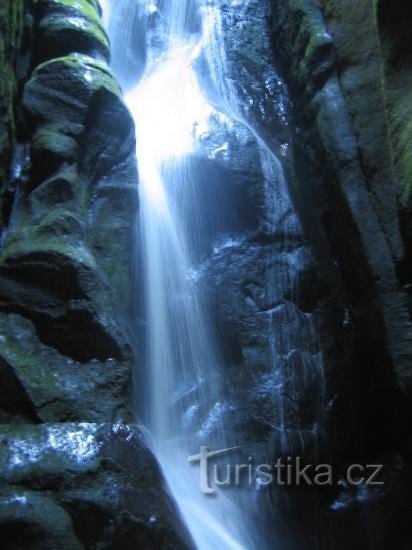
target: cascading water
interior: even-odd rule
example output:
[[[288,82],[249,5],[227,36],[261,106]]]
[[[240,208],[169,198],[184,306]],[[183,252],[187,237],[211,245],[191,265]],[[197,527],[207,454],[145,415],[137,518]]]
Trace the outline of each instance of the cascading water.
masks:
[[[202,203],[202,194],[198,191],[199,175],[191,157],[206,143],[213,143],[208,158],[214,159],[228,151],[227,135],[234,131],[240,143],[253,142],[265,195],[264,217],[268,236],[291,235],[295,232],[287,224],[299,224],[294,216],[280,161],[245,120],[241,103],[230,75],[225,48],[221,6],[213,0],[106,0],[103,4],[105,21],[112,42],[113,68],[125,90],[126,102],[136,123],[140,197],[139,234],[139,256],[145,325],[141,354],[145,367],[136,376],[144,390],[138,397],[138,416],[148,430],[154,450],[169,486],[197,547],[208,550],[213,548],[248,549],[268,547],[261,500],[259,510],[250,487],[227,487],[212,497],[202,494],[199,487],[199,471],[188,464],[188,456],[198,454],[201,444],[213,450],[242,446],[231,420],[233,416],[227,390],[226,369],[221,356],[218,336],[213,328],[212,315],[193,281],[193,268],[199,260],[199,249],[206,240],[211,244],[205,228],[215,205]],[[284,452],[288,448],[283,393],[287,376],[281,367],[294,345],[286,329],[277,341],[271,319],[285,318],[281,323],[294,325],[295,311],[281,300],[287,288],[293,293],[294,282],[289,275],[293,260],[284,252],[285,276],[267,277],[265,292],[267,302],[276,306],[262,314],[267,316],[267,376],[276,376],[274,413],[279,419],[280,440],[275,445]],[[274,257],[279,258],[279,251],[267,249],[268,274]],[[247,10],[246,3],[232,2],[236,9]],[[250,382],[259,373],[249,373]]]
[[[251,506],[243,497],[241,489],[209,498],[199,490],[199,472],[188,464],[188,456],[199,452],[200,444],[216,450],[227,448],[234,444],[226,435],[231,428],[222,421],[225,408],[221,377],[222,367],[210,320],[188,275],[194,262],[191,256],[193,248],[192,235],[202,233],[199,217],[204,208],[196,193],[188,191],[197,177],[191,169],[190,155],[215,112],[200,88],[194,65],[209,44],[211,28],[211,7],[205,4],[198,7],[192,0],[170,0],[158,8],[153,2],[126,2],[119,13],[119,5],[106,3],[104,13],[107,25],[120,18],[111,28],[112,41],[116,41],[116,33],[126,13],[129,19],[124,31],[132,33],[136,30],[130,23],[136,10],[140,10],[140,21],[146,21],[146,46],[143,75],[137,84],[126,91],[126,102],[136,123],[140,198],[140,243],[147,329],[145,335],[145,386],[148,390],[138,414],[148,429],[155,452],[171,490],[197,547],[201,549],[222,548],[235,549],[259,547]],[[124,64],[131,64],[126,50]],[[118,64],[117,73],[122,74],[122,66]],[[156,33],[150,33],[150,26],[154,26]]]

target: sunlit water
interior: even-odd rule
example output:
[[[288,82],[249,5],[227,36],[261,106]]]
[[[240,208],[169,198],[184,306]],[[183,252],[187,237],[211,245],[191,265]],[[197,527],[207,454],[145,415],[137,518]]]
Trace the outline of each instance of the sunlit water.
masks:
[[[243,110],[230,74],[225,48],[223,23],[218,0],[102,0],[104,22],[112,43],[112,67],[125,92],[125,99],[136,125],[140,204],[138,235],[139,285],[143,297],[142,314],[145,326],[138,357],[137,385],[140,390],[137,401],[139,419],[147,428],[155,452],[173,496],[197,548],[202,550],[272,548],[277,546],[266,530],[268,521],[259,517],[254,489],[221,490],[213,498],[200,493],[199,466],[188,465],[188,455],[198,454],[200,444],[213,450],[242,445],[230,423],[230,408],[225,397],[225,368],[209,311],[196,287],[196,239],[207,238],[203,220],[216,205],[204,204],[196,188],[197,177],[190,159],[208,136],[217,135],[209,159],[226,153],[230,145],[225,139],[220,144],[217,124],[230,129],[236,124],[256,140],[266,198],[265,221],[268,233],[278,235],[266,249],[267,265],[265,296],[267,303],[275,305],[288,289],[292,295],[297,287],[295,260],[288,242],[294,232],[296,217],[289,215],[292,209],[280,161],[242,116]],[[298,453],[304,449],[304,436],[318,438],[315,424],[313,434],[291,429],[286,417],[283,388],[291,374],[286,373],[285,358],[293,350],[295,338],[287,326],[294,316],[310,325],[306,343],[302,336],[299,346],[309,349],[316,336],[310,316],[292,307],[284,310],[284,320],[279,321],[276,307],[269,311],[267,373],[278,381],[273,413],[279,420],[277,452],[291,449],[291,438],[296,440]],[[297,390],[313,373],[313,365],[304,352],[302,373],[291,376]],[[279,240],[284,240],[284,256],[275,260],[286,267],[274,278],[270,275],[274,258],[279,252]],[[233,0],[229,6],[246,10],[250,0]],[[322,388],[324,383],[321,356],[316,363]],[[221,247],[235,245],[237,239],[229,237]]]
[[[219,29],[216,9],[207,2],[198,2],[199,10],[195,9],[195,3],[189,0],[170,0],[158,8],[155,2],[126,1],[122,12],[116,11],[114,2],[104,1],[104,20],[109,29],[112,18],[117,17],[118,24],[111,28],[112,42],[119,32],[133,33],[137,31],[132,23],[134,10],[140,10],[142,20],[147,21],[146,54],[142,76],[136,85],[126,90],[126,102],[135,121],[137,130],[137,153],[139,174],[140,212],[139,242],[143,275],[145,320],[147,325],[145,336],[145,399],[140,415],[149,431],[153,447],[169,486],[197,548],[208,550],[216,548],[236,549],[260,547],[252,507],[239,488],[210,497],[201,493],[199,485],[199,467],[188,465],[188,455],[199,453],[199,444],[207,445],[211,449],[223,449],[238,442],[228,441],[224,433],[230,432],[230,426],[223,425],[225,405],[220,376],[223,369],[208,315],[188,275],[192,264],[189,228],[199,224],[197,211],[205,206],[195,200],[184,209],[192,219],[182,222],[182,199],[186,186],[193,184],[188,155],[194,151],[203,133],[211,131],[209,124],[214,110],[202,90],[194,67],[199,55],[207,50]],[[163,26],[164,40],[161,45],[150,46],[150,26]],[[124,26],[119,30],[118,25],[128,16]]]

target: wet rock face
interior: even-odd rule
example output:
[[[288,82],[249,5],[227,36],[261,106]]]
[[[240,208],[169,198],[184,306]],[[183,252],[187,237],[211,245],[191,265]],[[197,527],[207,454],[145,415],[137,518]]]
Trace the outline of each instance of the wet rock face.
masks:
[[[385,123],[397,104],[387,91],[396,76],[381,45],[383,28],[387,34],[396,32],[388,10],[381,11],[379,34],[370,3],[360,2],[356,9],[347,2],[276,1],[221,2],[229,81],[236,89],[242,115],[271,151],[284,160],[280,170],[266,161],[249,130],[235,125],[229,130],[223,124],[202,142],[204,156],[225,175],[225,198],[237,213],[235,218],[228,214],[192,274],[212,312],[223,348],[228,390],[224,413],[235,428],[233,445],[243,444],[246,453],[269,461],[283,453],[332,464],[340,472],[349,464],[366,461],[386,463],[397,452],[404,467],[390,469],[386,490],[356,495],[347,487],[305,494],[300,491],[270,494],[275,512],[295,535],[286,535],[285,547],[331,548],[384,548],[392,538],[401,547],[408,541],[407,522],[408,495],[399,488],[410,476],[408,439],[410,412],[409,395],[411,338],[408,311],[408,242],[407,203],[401,200],[406,171],[393,164],[393,153],[397,146]],[[203,70],[204,86],[213,96],[213,79]],[[386,90],[380,86],[382,62],[386,67]],[[395,68],[405,77],[406,54]],[[271,77],[280,85],[272,95],[267,87]],[[365,517],[382,528],[370,533]],[[211,217],[221,210],[217,198]],[[402,86],[406,98],[410,89]]]
[[[92,53],[94,57],[99,57],[109,60],[109,40],[103,28],[100,18],[100,10],[97,3],[86,0],[77,1],[69,0],[40,0],[35,6],[35,15],[37,23],[37,32],[34,53],[36,63],[40,63],[54,57],[61,57],[73,52]]]
[[[217,89],[215,81],[205,78],[203,84],[211,100],[219,105],[222,101],[222,96],[229,96],[229,103],[236,104],[235,108],[241,117],[264,137],[269,147],[280,156],[286,153],[290,134],[288,118],[289,103],[285,83],[276,67],[276,60],[270,44],[270,29],[269,25],[270,7],[268,1],[249,0],[245,2],[237,2],[222,0],[219,4],[221,19],[221,31],[225,53],[222,61],[218,48],[207,53],[209,65],[219,65],[223,60],[224,70],[229,78],[223,85],[223,89]],[[208,72],[202,59],[200,65],[204,73]],[[223,67],[216,67],[217,72]]]
[[[135,143],[133,122],[122,101],[119,88],[105,60],[94,43],[89,44],[81,39],[85,35],[94,37],[90,24],[102,30],[98,12],[92,2],[37,2],[34,12],[25,15],[33,18],[33,43],[40,48],[46,43],[47,59],[42,55],[42,64],[35,66],[39,60],[33,51],[34,69],[22,88],[20,120],[18,139],[23,142],[16,148],[15,187],[12,215],[4,229],[0,263],[0,310],[5,314],[21,316],[34,325],[34,345],[60,353],[62,364],[68,359],[73,363],[112,362],[112,372],[119,371],[119,379],[124,381],[125,371],[131,381],[132,353],[122,328],[127,322],[126,311],[130,296],[128,266],[131,247],[132,223],[137,207],[137,178],[134,152]],[[71,27],[70,33],[56,27],[58,20]],[[63,35],[60,44],[65,50],[58,49],[53,36]],[[77,28],[80,42],[74,40]],[[49,420],[64,420],[58,416]],[[123,414],[130,415],[123,406]]]
[[[327,404],[334,398],[325,382],[331,364],[323,361],[324,344],[319,336],[318,318],[332,325],[343,320],[343,311],[329,309],[325,306],[332,294],[320,272],[320,267],[313,250],[304,233],[291,199],[281,159],[287,153],[289,136],[287,107],[289,102],[284,83],[274,68],[274,55],[270,47],[269,2],[222,3],[223,36],[227,52],[225,68],[235,89],[219,91],[230,95],[217,103],[224,113],[217,114],[211,121],[211,133],[202,135],[193,163],[200,168],[193,170],[197,196],[202,196],[202,203],[214,204],[214,209],[203,214],[207,223],[202,225],[208,241],[191,275],[213,316],[219,345],[223,350],[223,383],[227,389],[226,402],[222,408],[222,422],[234,427],[227,440],[243,447],[258,463],[269,461],[280,454],[312,453],[323,446],[321,442],[328,428]],[[204,87],[214,101],[213,67],[209,72],[200,64]],[[232,120],[233,110],[225,110],[226,100],[237,102],[231,105],[245,123]],[[268,88],[270,77],[280,84],[273,95]],[[205,171],[210,175],[207,185],[199,181],[197,174]],[[211,217],[214,228],[208,228],[207,221]],[[227,211],[220,206],[227,205]]]
[[[15,314],[2,314],[0,318],[1,336],[2,334],[0,357],[2,378],[6,381],[3,385],[0,400],[2,422],[18,423],[24,420],[36,422],[67,421],[79,421],[102,422],[106,420],[117,421],[128,417],[127,400],[130,390],[130,371],[127,364],[113,358],[99,361],[95,358],[86,363],[76,362],[68,356],[64,358],[57,350],[39,343],[34,325],[29,321]]]
[[[269,3],[265,1],[250,0],[246,2],[223,2],[223,28],[225,35],[225,44],[231,76],[245,120],[265,138],[270,147],[280,154],[285,150],[281,147],[288,143],[290,136],[288,122],[289,100],[285,84],[280,74],[276,69],[276,60],[275,53],[270,44],[270,14]]]
[[[407,241],[400,231],[405,208],[399,205],[403,182],[392,165],[394,145],[385,122],[391,114],[387,88],[381,83],[381,68],[388,60],[371,3],[361,2],[356,10],[348,10],[348,2],[323,1],[319,6],[314,2],[273,1],[274,41],[295,104],[294,113],[296,128],[295,150],[293,160],[296,174],[295,195],[308,233],[315,235],[315,231],[323,233],[339,270],[343,282],[345,297],[359,323],[368,331],[380,335],[386,347],[377,353],[386,355],[388,368],[396,372],[399,386],[408,392],[410,374],[411,326],[408,311],[408,286],[400,275],[399,267],[408,263]]]
[[[369,2],[323,0],[221,1],[229,78],[240,100],[241,115],[284,165],[269,162],[249,128],[237,122],[229,128],[217,120],[214,134],[205,137],[193,164],[216,173],[216,182],[204,182],[205,204],[217,204],[205,221],[209,233],[192,273],[213,313],[224,347],[225,376],[229,390],[222,414],[231,415],[238,443],[262,462],[283,453],[324,459],[343,469],[348,463],[368,461],[385,464],[386,490],[366,495],[346,487],[313,494],[269,494],[279,523],[291,527],[284,546],[312,548],[367,548],[408,547],[408,460],[405,395],[410,394],[410,253],[410,36],[407,15],[410,8],[406,0]],[[6,31],[0,42],[0,163],[2,243],[0,257],[0,413],[1,451],[0,537],[8,548],[184,547],[186,539],[153,459],[137,429],[115,423],[130,421],[131,349],[124,331],[129,294],[130,227],[137,205],[133,125],[108,66],[108,45],[95,0],[38,0],[32,12],[22,0],[1,1],[0,18]],[[291,200],[282,174],[285,168]],[[368,532],[368,522],[381,528]]]
[[[174,525],[181,524],[163,482],[160,472],[138,428],[122,425],[77,423],[53,424],[36,426],[0,426],[0,476],[2,488],[0,492],[0,537],[5,547],[12,549],[27,547],[39,549],[58,547],[74,549],[95,548],[190,548],[190,543],[184,528],[176,532]]]
[[[125,423],[132,421],[132,371],[134,360],[127,334],[130,293],[129,265],[132,245],[133,222],[137,209],[137,180],[134,127],[108,63],[108,41],[100,22],[98,1],[44,0],[33,3],[12,0],[1,3],[0,18],[6,31],[0,42],[0,145],[1,167],[0,175],[1,237],[0,260],[0,486],[0,539],[6,548],[183,548],[190,544],[153,457],[138,429]]]
[[[405,98],[409,97],[410,55],[406,53],[408,40],[397,16],[409,9],[380,2],[358,2],[354,10],[352,3],[343,1],[273,0],[272,34],[279,67],[288,87],[293,106],[290,119],[294,134],[288,171],[293,200],[308,239],[314,248],[324,277],[329,283],[333,300],[325,303],[317,316],[318,328],[329,373],[326,377],[326,386],[332,395],[327,443],[341,464],[360,456],[373,457],[399,449],[409,463],[411,357],[412,341],[409,292],[410,267],[410,196],[407,186],[409,167],[404,152],[410,148],[409,118],[405,114]],[[329,511],[334,530],[345,532],[335,547],[385,548],[388,543],[408,547],[407,517],[404,512],[407,496],[389,491],[376,497],[378,503],[372,514],[374,524],[385,523],[379,533],[370,533],[360,516],[369,514],[374,496],[343,512],[332,506]],[[329,533],[319,547],[330,548],[330,538],[336,536]],[[347,303],[347,315],[342,316],[341,303]],[[380,430],[374,429],[378,418]],[[330,322],[324,316],[328,309]]]

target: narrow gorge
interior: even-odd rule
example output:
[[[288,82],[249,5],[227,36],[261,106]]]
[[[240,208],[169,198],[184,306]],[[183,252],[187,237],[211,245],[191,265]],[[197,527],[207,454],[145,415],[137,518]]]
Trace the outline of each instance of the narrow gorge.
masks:
[[[406,550],[411,547],[412,263],[412,82],[411,5],[403,0],[196,0],[0,0],[0,547],[6,550],[145,549]],[[334,478],[320,483],[296,483],[300,463],[327,466]],[[378,467],[377,483],[368,484],[350,471]],[[281,462],[288,475],[284,484],[274,472]],[[209,469],[203,464],[204,453],[210,453]]]

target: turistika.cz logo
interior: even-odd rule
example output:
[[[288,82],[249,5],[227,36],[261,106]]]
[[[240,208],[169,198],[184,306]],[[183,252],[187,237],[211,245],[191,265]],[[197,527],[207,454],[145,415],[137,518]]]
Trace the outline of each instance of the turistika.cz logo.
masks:
[[[273,484],[283,487],[316,486],[314,487],[332,486],[344,481],[352,487],[367,486],[381,486],[385,483],[379,478],[383,469],[383,465],[370,464],[366,465],[354,464],[348,467],[345,476],[335,476],[332,465],[326,464],[305,464],[301,457],[294,457],[278,458],[274,464],[261,464],[255,465],[253,457],[248,457],[248,463],[220,465],[213,461],[242,447],[234,447],[213,451],[209,451],[207,446],[201,446],[199,454],[188,457],[188,463],[200,465],[200,488],[203,494],[212,495],[216,493],[216,487],[243,486],[253,486],[257,485],[263,487]]]

